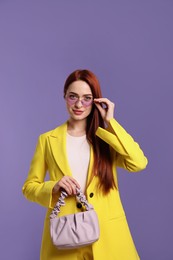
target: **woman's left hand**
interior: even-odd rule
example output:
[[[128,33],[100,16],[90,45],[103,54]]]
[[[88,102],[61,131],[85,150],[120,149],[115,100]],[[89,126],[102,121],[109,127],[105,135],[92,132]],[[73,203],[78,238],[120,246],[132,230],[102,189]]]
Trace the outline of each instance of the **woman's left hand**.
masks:
[[[114,118],[114,110],[115,104],[108,99],[106,98],[96,98],[95,97],[94,102],[100,113],[103,119],[106,123],[109,123],[110,119]]]

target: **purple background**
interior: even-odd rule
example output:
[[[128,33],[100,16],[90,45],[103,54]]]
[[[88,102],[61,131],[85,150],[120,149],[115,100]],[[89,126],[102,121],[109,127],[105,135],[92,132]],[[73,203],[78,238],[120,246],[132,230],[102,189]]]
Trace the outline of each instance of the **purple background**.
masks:
[[[67,119],[62,90],[64,82],[69,73],[78,68],[87,68],[93,71],[99,78],[103,91],[104,96],[109,98],[116,103],[116,118],[127,130],[141,146],[149,160],[148,168],[141,173],[129,174],[123,170],[119,170],[119,182],[122,200],[135,243],[142,260],[173,260],[173,249],[172,244],[173,238],[173,207],[172,200],[173,196],[172,185],[173,179],[172,154],[173,134],[172,111],[173,87],[173,1],[166,0],[160,1],[139,1],[135,0],[109,1],[92,0],[84,1],[32,0],[28,1],[20,0],[0,0],[0,114],[1,122],[0,133],[1,137],[0,142],[1,152],[0,156],[1,172],[0,199],[1,204],[0,225],[0,259],[5,260],[13,259],[18,260],[38,260],[45,209],[36,204],[27,202],[22,194],[21,189],[28,172],[29,166],[35,147],[38,135],[55,127]]]

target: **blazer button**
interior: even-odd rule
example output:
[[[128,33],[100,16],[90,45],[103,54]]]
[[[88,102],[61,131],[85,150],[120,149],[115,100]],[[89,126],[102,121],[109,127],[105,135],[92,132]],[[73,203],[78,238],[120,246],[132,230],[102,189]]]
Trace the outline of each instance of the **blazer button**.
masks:
[[[78,202],[76,206],[78,207],[76,208],[80,208],[78,209],[82,208],[82,204]]]
[[[90,196],[91,199],[94,195],[95,194],[91,192],[89,196]]]

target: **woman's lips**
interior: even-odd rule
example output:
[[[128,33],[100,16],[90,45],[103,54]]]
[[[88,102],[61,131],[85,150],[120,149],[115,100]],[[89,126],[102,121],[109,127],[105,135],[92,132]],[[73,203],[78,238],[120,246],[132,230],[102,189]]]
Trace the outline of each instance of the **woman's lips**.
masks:
[[[77,110],[73,110],[74,114],[76,115],[80,115],[84,112],[83,111]]]

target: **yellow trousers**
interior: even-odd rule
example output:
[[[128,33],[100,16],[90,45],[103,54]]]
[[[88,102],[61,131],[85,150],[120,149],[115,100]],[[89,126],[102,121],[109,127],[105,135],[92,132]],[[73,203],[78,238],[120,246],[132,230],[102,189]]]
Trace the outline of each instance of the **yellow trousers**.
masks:
[[[77,260],[93,260],[92,246],[91,248],[91,246],[88,246],[80,248],[78,250]]]

